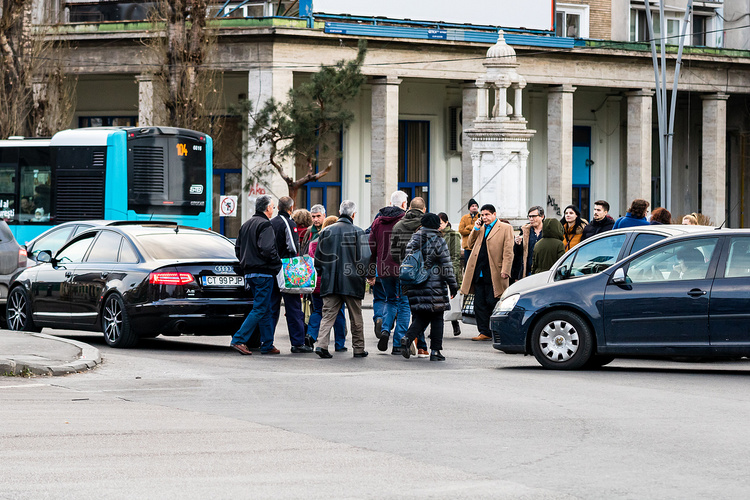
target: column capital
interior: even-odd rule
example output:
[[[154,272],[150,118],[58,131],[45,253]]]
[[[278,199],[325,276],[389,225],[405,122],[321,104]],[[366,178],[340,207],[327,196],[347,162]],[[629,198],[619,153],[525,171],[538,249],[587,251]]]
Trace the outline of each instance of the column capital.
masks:
[[[573,93],[576,91],[576,87],[568,84],[562,85],[552,85],[548,87],[548,93]]]
[[[701,95],[701,99],[705,101],[709,101],[713,100],[720,101],[724,101],[728,99],[729,95],[725,94],[721,92],[717,92],[719,93],[705,94]]]
[[[398,85],[404,81],[400,78],[392,76],[376,76],[370,78],[370,85]]]
[[[640,89],[638,90],[633,90],[624,92],[625,97],[652,97],[655,93],[655,91],[651,89]]]

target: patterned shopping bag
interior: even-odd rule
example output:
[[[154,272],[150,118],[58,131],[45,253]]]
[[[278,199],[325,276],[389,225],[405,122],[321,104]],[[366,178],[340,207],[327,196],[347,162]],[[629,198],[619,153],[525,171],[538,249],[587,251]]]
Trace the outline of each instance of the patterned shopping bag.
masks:
[[[316,274],[313,257],[305,256],[301,256],[290,258],[282,259],[282,267],[277,276],[277,281],[280,291],[284,293],[295,293],[300,294],[313,292],[316,284]]]

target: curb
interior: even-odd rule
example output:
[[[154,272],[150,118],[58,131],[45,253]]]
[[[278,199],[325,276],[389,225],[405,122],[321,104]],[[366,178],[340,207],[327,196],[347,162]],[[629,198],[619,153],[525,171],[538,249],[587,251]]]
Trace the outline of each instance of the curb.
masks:
[[[33,333],[29,335],[43,339],[57,341],[73,345],[80,350],[78,359],[59,365],[53,365],[42,362],[36,363],[22,362],[18,362],[12,359],[0,358],[0,372],[18,375],[25,371],[30,372],[35,375],[50,376],[58,376],[90,370],[102,362],[99,350],[85,343],[69,339],[62,338],[40,333]]]

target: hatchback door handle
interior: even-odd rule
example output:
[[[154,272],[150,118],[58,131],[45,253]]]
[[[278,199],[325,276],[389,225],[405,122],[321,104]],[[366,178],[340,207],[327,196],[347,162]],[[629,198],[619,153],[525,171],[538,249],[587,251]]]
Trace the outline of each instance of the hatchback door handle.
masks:
[[[66,271],[65,273],[65,277],[67,278],[71,277],[72,273],[70,271]]]
[[[686,293],[690,296],[695,297],[706,295],[707,292],[696,288],[697,289],[692,289],[688,292]]]

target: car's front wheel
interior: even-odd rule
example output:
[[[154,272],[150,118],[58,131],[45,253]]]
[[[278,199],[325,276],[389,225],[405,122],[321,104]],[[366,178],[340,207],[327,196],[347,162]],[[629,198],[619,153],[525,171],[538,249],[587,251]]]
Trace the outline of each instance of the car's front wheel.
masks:
[[[119,348],[125,348],[134,346],[137,342],[138,338],[131,328],[129,318],[122,299],[119,295],[114,293],[106,297],[102,313],[102,330],[107,344],[112,347]]]
[[[552,311],[544,315],[536,325],[532,334],[532,352],[539,363],[545,368],[570,370],[582,368],[592,356],[593,340],[591,331],[587,323],[577,314],[567,311]]]
[[[6,313],[8,328],[17,331],[27,331],[40,332],[41,328],[35,325],[32,316],[31,305],[28,294],[22,286],[18,286],[12,290],[7,300]]]

